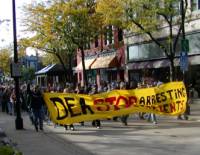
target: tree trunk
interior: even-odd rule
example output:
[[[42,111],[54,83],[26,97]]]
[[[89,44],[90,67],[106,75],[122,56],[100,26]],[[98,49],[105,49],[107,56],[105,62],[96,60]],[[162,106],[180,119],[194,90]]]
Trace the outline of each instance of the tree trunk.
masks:
[[[83,79],[84,85],[86,88],[87,90],[88,85],[88,81],[85,67],[85,60],[84,62],[85,56],[83,47],[80,47],[82,59],[83,75]]]
[[[67,69],[62,59],[59,54],[56,54],[56,55],[58,58],[64,70],[64,73],[66,82],[70,80],[68,78],[68,74],[69,74]]]
[[[73,76],[72,63],[72,55],[70,53],[68,57],[69,67],[69,80],[71,84],[73,81]]]
[[[170,61],[170,81],[175,81],[175,69],[174,62],[174,58],[173,57],[169,59]]]

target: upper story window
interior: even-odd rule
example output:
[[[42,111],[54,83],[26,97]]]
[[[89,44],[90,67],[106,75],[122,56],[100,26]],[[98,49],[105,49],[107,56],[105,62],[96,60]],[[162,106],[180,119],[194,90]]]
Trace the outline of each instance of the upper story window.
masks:
[[[176,15],[180,15],[181,13],[181,3],[179,2],[173,2],[172,6],[175,10]]]
[[[114,38],[113,31],[113,27],[112,26],[108,26],[107,28],[106,26],[106,30],[104,34],[104,44],[106,45],[115,43],[114,42]]]
[[[85,44],[84,49],[90,49],[90,42],[86,43]]]
[[[105,32],[104,35],[104,45],[107,45],[107,32]]]
[[[191,0],[191,11],[195,11],[200,10],[200,0]]]
[[[95,39],[95,48],[98,47],[99,43],[98,45],[98,36],[96,36]]]
[[[109,26],[108,29],[108,40],[109,44],[110,44],[114,43],[114,39],[112,26]]]
[[[123,41],[123,30],[119,28],[118,31],[118,41]]]
[[[164,52],[153,42],[147,42],[149,43],[136,44],[128,46],[127,51],[128,61],[133,61],[149,59],[154,59],[166,57]],[[189,43],[191,48],[189,49],[188,54],[191,55],[200,54],[199,39],[200,41],[200,33],[198,33],[194,32],[196,33],[186,34],[186,38],[191,42]],[[179,56],[180,55],[181,47],[181,37],[178,42],[176,47],[176,51],[175,56]],[[162,44],[166,45],[169,43],[165,43],[168,41],[166,40],[160,40],[162,41],[158,41]]]

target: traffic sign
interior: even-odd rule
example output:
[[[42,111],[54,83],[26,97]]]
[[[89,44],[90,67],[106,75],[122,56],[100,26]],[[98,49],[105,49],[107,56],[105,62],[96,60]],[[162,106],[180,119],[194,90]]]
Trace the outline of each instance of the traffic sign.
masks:
[[[21,77],[22,76],[21,71],[21,64],[20,63],[16,63],[12,62],[10,68],[11,66],[11,77]]]
[[[182,39],[181,42],[181,50],[187,52],[189,52],[189,40],[187,39]]]
[[[180,55],[180,68],[184,73],[184,71],[188,71],[188,57],[187,52],[181,52]]]

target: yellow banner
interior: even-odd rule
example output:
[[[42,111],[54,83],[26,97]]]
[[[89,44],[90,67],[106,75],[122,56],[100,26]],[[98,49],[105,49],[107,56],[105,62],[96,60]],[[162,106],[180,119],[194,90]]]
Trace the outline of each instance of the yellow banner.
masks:
[[[114,90],[109,92],[92,95],[88,95],[68,93],[44,93],[44,99],[50,113],[50,116],[53,122],[60,124],[70,124],[83,121],[87,121],[96,119],[111,118],[114,116],[118,116],[138,112],[142,112],[153,113],[161,115],[178,115],[184,113],[186,109],[186,105],[187,99],[186,90],[183,82],[169,82],[171,83],[164,84],[157,87],[146,88],[142,89],[124,90]]]

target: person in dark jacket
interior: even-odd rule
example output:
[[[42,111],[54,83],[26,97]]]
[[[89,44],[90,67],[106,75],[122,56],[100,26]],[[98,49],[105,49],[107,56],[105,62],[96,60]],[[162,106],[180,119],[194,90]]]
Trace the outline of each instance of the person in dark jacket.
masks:
[[[33,112],[34,116],[34,125],[37,132],[38,132],[38,125],[41,131],[42,129],[43,131],[43,108],[44,102],[42,96],[42,94],[40,90],[39,86],[35,86],[34,90],[35,91],[31,92],[31,108]]]

